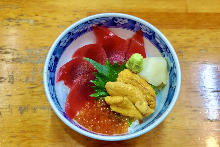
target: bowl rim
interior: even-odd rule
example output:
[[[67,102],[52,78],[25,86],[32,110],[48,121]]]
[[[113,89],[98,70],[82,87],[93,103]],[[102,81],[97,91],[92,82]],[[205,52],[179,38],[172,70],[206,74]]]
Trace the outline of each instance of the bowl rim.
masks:
[[[171,111],[175,104],[178,98],[180,90],[181,84],[181,71],[179,61],[175,51],[173,47],[166,37],[155,27],[151,24],[144,20],[134,16],[126,14],[118,13],[102,13],[100,14],[92,15],[82,19],[74,23],[64,30],[54,42],[49,50],[45,61],[43,75],[43,79],[45,92],[48,100],[52,108],[58,117],[68,126],[75,131],[85,136],[96,139],[100,140],[111,141],[115,141],[126,140],[137,137],[144,134],[148,132],[160,124],[167,116]],[[49,61],[52,54],[57,45],[62,38],[73,28],[84,22],[101,17],[109,17],[111,16],[120,17],[130,19],[141,23],[145,25],[156,32],[166,44],[170,50],[171,53],[173,57],[176,67],[177,79],[175,92],[172,100],[166,111],[152,124],[148,127],[141,130],[135,133],[122,135],[123,136],[104,136],[88,132],[79,128],[73,124],[63,116],[59,110],[56,107],[51,97],[48,89],[47,72]]]

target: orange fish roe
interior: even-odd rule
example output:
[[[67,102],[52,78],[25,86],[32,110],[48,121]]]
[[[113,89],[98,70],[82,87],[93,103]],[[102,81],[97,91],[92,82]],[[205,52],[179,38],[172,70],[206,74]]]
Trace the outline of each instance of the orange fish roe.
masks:
[[[106,104],[104,100],[96,100],[92,102],[88,102],[79,112],[73,119],[79,123],[82,126],[91,131],[98,133],[110,135],[115,134],[123,134],[128,132],[128,118],[119,114],[115,112],[111,111],[110,107]]]

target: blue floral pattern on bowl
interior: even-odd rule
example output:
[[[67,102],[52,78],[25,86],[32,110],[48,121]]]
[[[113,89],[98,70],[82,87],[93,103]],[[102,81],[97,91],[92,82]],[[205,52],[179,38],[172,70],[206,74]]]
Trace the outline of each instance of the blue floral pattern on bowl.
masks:
[[[166,58],[170,64],[169,69],[169,84],[170,82],[168,94],[166,98],[165,103],[163,107],[155,118],[148,123],[147,126],[152,125],[156,120],[160,118],[162,114],[166,111],[171,102],[175,92],[176,86],[177,77],[176,68],[175,62],[173,56],[170,51],[170,50],[164,41],[154,30],[147,26],[135,20],[117,16],[107,16],[109,17],[104,17],[94,18],[87,21],[85,21],[74,27],[70,30],[59,40],[52,53],[49,59],[49,61],[48,66],[46,71],[47,75],[46,77],[48,82],[47,84],[49,92],[50,95],[53,101],[53,102],[58,110],[62,114],[72,123],[78,127],[86,131],[87,131],[76,123],[70,120],[66,115],[64,111],[61,107],[58,101],[55,90],[55,74],[57,65],[60,58],[65,49],[69,46],[71,42],[75,40],[82,35],[90,31],[92,31],[92,27],[95,26],[102,26],[110,28],[121,28],[133,31],[134,32],[139,31],[137,30],[142,30],[144,37],[146,38],[158,49],[162,56]],[[139,129],[139,130],[145,127],[144,125],[143,127]],[[94,132],[89,132],[92,133]]]

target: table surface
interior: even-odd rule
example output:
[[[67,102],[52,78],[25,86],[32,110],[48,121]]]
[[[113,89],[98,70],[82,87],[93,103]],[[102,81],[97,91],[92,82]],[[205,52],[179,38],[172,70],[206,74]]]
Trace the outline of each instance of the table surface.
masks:
[[[201,146],[214,147],[220,145],[220,0],[209,1],[205,0],[144,0],[133,0],[101,1],[95,0],[91,1],[87,0],[55,0],[51,1],[39,0],[15,0],[11,1],[5,0],[0,0],[0,7],[0,95],[0,146],[91,146],[181,146]],[[118,12],[130,14],[146,20],[161,30],[170,41],[174,47],[180,60],[182,75],[182,84],[179,98],[173,110],[163,122],[157,127],[148,133],[137,138],[125,141],[115,142],[98,141],[79,134],[68,127],[58,118],[51,108],[48,102],[44,92],[42,75],[45,58],[52,43],[63,30],[76,21],[87,16],[105,12]]]

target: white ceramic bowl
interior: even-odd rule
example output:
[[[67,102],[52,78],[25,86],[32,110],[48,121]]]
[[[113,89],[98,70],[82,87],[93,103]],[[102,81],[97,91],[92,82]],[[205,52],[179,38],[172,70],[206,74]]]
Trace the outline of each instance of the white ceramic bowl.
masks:
[[[46,95],[51,106],[59,118],[67,125],[74,130],[86,136],[97,139],[102,140],[112,141],[125,140],[133,138],[141,135],[151,130],[163,121],[170,112],[175,104],[179,94],[181,82],[181,74],[179,62],[176,54],[174,49],[170,43],[164,35],[155,27],[144,20],[130,15],[115,13],[106,13],[102,14],[99,14],[87,17],[73,24],[64,31],[61,34],[55,41],[50,49],[45,62],[43,77],[44,75],[44,84]],[[157,96],[157,105],[154,113],[150,116],[144,119],[142,124],[138,125],[131,130],[128,134],[120,135],[103,135],[88,131],[78,124],[70,120],[65,113],[64,108],[66,97],[68,93],[68,89],[64,85],[60,84],[56,84],[55,80],[56,76],[57,69],[64,64],[70,60],[73,52],[78,48],[86,44],[95,43],[95,37],[92,31],[92,26],[104,26],[109,28],[115,33],[121,37],[126,39],[130,37],[137,31],[141,29],[143,33],[146,51],[148,56],[162,56],[166,58],[168,62],[169,74],[169,82],[166,86]]]

